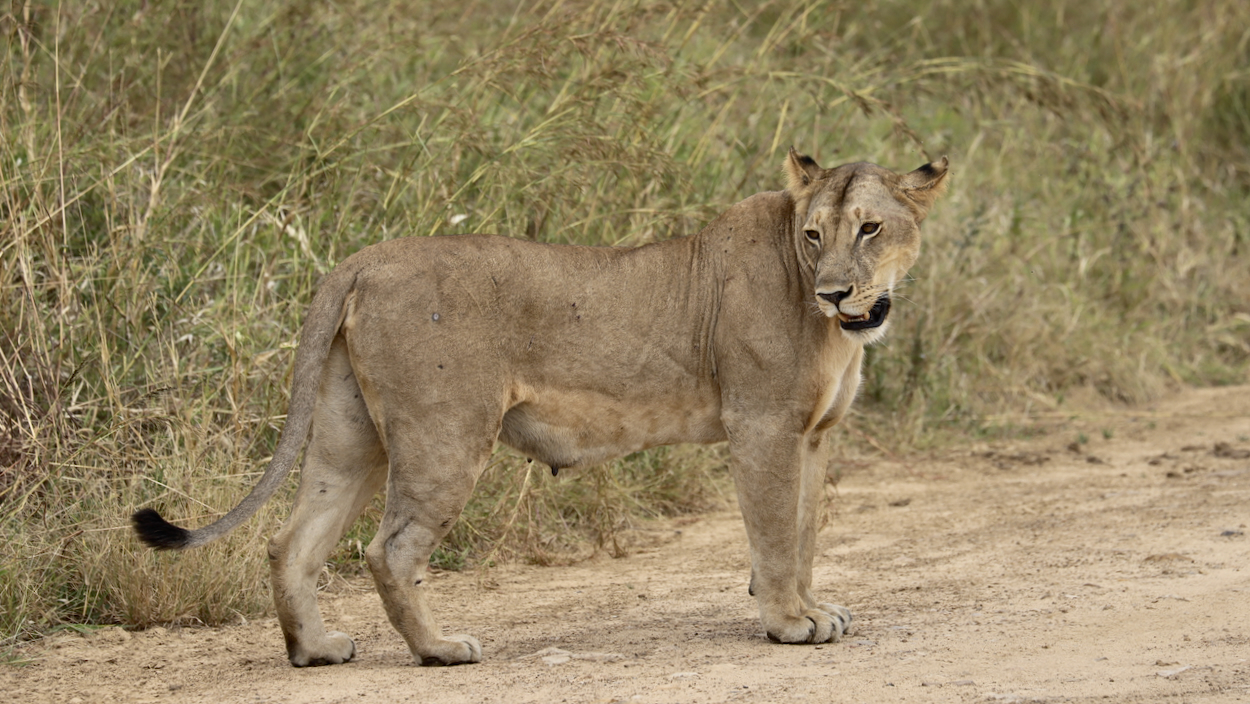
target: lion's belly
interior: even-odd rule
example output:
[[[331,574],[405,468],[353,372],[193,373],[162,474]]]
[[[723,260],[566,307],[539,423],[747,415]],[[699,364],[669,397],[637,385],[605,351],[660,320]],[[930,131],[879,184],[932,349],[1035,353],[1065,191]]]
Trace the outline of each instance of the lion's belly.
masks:
[[[683,442],[708,443],[726,440],[725,432],[720,420],[720,404],[712,399],[663,399],[649,405],[641,405],[588,392],[563,390],[530,393],[505,414],[499,439],[523,454],[557,468],[589,466],[647,448]]]

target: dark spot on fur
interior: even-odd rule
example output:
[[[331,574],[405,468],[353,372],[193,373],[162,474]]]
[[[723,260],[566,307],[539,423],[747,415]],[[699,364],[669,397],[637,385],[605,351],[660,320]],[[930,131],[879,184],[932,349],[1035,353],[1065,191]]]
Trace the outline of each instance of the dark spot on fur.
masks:
[[[442,369],[444,368],[442,364],[438,364],[440,365],[437,365],[437,368],[441,370]]]
[[[414,584],[415,586],[419,586],[422,584],[423,580],[419,578],[415,580]]]
[[[553,477],[557,476],[560,469],[560,467],[555,465],[551,465],[551,473]]]

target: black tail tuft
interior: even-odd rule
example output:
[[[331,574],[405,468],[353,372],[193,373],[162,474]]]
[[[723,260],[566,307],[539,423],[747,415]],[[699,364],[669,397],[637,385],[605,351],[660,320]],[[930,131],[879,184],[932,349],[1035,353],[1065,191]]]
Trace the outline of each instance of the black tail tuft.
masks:
[[[179,549],[185,547],[190,538],[190,531],[174,525],[162,518],[158,512],[151,508],[144,508],[134,513],[131,520],[137,534],[141,541],[150,547],[156,549]]]

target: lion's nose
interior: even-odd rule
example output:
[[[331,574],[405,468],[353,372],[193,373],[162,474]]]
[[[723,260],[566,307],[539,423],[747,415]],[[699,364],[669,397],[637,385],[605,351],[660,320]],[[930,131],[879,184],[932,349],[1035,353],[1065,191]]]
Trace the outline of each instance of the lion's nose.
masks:
[[[817,296],[836,306],[853,292],[853,286],[852,286],[845,289],[828,292],[817,293]]]

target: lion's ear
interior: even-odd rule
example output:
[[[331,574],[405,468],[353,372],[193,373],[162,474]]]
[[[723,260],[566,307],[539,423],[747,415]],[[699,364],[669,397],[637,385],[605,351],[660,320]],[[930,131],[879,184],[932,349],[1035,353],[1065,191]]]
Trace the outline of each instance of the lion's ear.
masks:
[[[905,198],[914,205],[917,216],[917,222],[923,220],[928,211],[936,200],[945,190],[949,161],[944,155],[940,160],[926,164],[902,176],[900,182],[900,187]]]
[[[793,195],[797,195],[806,190],[814,180],[819,179],[824,170],[811,157],[800,154],[791,146],[784,167],[787,183],[787,189]]]

